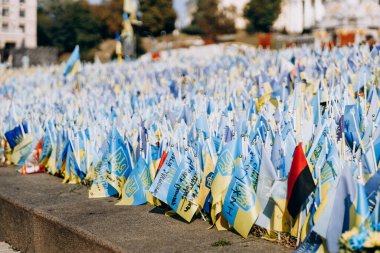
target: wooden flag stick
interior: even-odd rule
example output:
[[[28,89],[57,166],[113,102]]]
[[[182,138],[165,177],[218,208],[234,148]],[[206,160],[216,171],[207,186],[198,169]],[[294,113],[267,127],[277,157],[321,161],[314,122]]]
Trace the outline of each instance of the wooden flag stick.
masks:
[[[359,143],[359,148],[360,146],[365,154],[365,148],[362,142],[362,139],[361,139],[358,127],[356,123],[354,112],[351,110],[350,112],[354,120],[353,120],[356,133],[358,137]]]
[[[379,219],[380,203],[380,193],[378,189],[377,194],[377,198],[376,196],[377,202],[376,200],[375,216],[375,224],[379,224]]]
[[[302,225],[302,205],[300,209],[299,220],[298,229],[297,233],[297,237],[296,246],[298,247],[300,242],[300,238]]]

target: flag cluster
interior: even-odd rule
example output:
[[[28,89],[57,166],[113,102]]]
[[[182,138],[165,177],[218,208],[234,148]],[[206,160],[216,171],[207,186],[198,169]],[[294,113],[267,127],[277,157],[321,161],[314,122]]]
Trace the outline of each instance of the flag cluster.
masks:
[[[254,224],[270,232],[288,232],[300,240],[298,252],[338,252],[341,234],[356,228],[363,232],[367,226],[373,228],[364,236],[373,238],[366,245],[375,245],[373,235],[379,225],[380,142],[379,83],[380,69],[379,48],[364,46],[329,50],[302,48],[286,49],[275,52],[238,45],[216,45],[196,48],[174,50],[167,54],[163,53],[159,62],[144,56],[136,61],[123,64],[83,64],[81,72],[63,77],[59,66],[31,69],[22,75],[12,70],[0,76],[0,114],[1,160],[18,165],[23,174],[45,172],[63,177],[65,183],[90,183],[89,198],[120,197],[119,205],[165,205],[189,223],[196,217],[207,217],[219,229],[233,229],[247,238]],[[71,72],[76,54],[72,57],[65,73]]]

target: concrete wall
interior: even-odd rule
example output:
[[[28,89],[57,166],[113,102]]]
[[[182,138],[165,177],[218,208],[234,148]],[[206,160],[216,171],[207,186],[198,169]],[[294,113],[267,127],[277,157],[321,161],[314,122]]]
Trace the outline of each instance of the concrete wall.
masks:
[[[13,66],[15,67],[19,67],[23,66],[23,64],[22,60],[23,56],[28,56],[29,58],[29,65],[47,65],[56,64],[58,61],[58,51],[56,48],[44,47],[37,47],[39,48],[30,49],[26,48],[18,49],[14,49],[10,51],[10,53],[13,57]]]

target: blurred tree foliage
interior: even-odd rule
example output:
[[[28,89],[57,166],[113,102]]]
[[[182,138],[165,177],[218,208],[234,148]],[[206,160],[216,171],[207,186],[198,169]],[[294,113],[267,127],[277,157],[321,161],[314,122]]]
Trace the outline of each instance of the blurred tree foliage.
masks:
[[[232,8],[221,8],[219,0],[197,0],[197,8],[193,15],[193,19],[192,24],[188,27],[184,28],[182,31],[186,33],[193,34],[202,34],[207,36],[211,38],[215,38],[219,34],[228,34],[235,33],[236,31],[234,18],[232,14],[237,11]]]
[[[100,33],[102,38],[105,39],[110,38],[114,38],[116,34],[121,32],[122,28],[122,20],[123,8],[124,0],[108,0],[96,5],[91,5],[91,9],[95,17],[100,23]]]
[[[85,1],[56,0],[54,1],[50,1],[40,2],[38,7],[37,20],[38,18],[37,27],[38,45],[43,46],[50,46],[57,47],[60,53],[72,51],[77,43],[80,46],[81,54],[85,59],[88,51],[98,45],[101,39],[100,31],[101,27],[100,21],[96,19],[96,18],[91,11],[90,5]]]
[[[140,9],[142,25],[135,28],[141,36],[149,36],[151,35],[156,36],[160,36],[164,30],[167,34],[172,32],[175,29],[176,13],[174,9],[172,0],[140,0]]]
[[[248,19],[249,22],[246,29],[248,33],[263,32],[268,32],[270,31],[274,21],[275,21],[280,13],[281,9],[281,0],[250,0],[246,5],[244,9],[244,17]]]

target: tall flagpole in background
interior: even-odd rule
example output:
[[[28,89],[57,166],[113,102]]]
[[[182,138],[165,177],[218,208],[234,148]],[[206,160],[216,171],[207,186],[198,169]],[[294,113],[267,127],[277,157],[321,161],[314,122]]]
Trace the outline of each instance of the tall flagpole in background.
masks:
[[[137,24],[137,25],[141,24],[141,22],[137,20],[138,0],[124,0],[123,15],[123,29],[121,34],[122,52],[123,56],[124,54],[124,59],[132,58],[136,56],[136,40],[133,29],[133,24]]]

